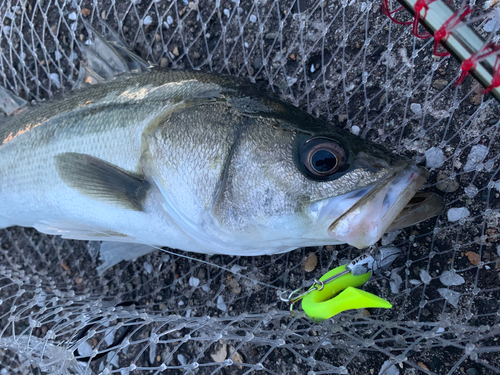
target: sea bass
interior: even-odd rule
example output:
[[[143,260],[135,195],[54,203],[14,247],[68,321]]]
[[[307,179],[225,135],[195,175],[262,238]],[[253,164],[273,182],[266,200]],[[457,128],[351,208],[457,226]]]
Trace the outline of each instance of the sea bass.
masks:
[[[16,225],[35,228],[41,232],[73,239],[109,241],[108,251],[108,266],[122,259],[134,258],[160,246],[210,254],[257,255],[285,252],[299,247],[346,243],[361,248],[375,244],[387,230],[408,225],[435,215],[440,209],[439,203],[430,205],[427,198],[413,199],[429,173],[408,158],[396,155],[379,145],[366,141],[265,93],[255,85],[244,80],[207,73],[148,69],[144,74],[129,74],[73,92],[63,98],[23,109],[16,115],[2,118],[0,125],[0,228]],[[127,247],[126,243],[149,245],[145,247]]]

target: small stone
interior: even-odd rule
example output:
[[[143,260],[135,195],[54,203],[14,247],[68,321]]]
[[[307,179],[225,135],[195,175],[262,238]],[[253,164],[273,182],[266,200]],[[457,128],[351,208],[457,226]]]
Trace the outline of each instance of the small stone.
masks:
[[[316,267],[318,263],[318,260],[316,254],[311,252],[311,253],[308,254],[304,264],[304,270],[307,272],[312,272]]]
[[[211,354],[210,355],[212,359],[216,362],[220,362],[221,363],[226,359],[227,353],[227,344],[221,340],[219,340],[219,345],[217,351]]]
[[[240,284],[230,275],[228,275],[226,279],[226,284],[228,288],[233,294],[237,294],[241,293],[241,289],[242,291]]]
[[[291,60],[295,61],[296,59],[296,57],[294,53],[291,53],[293,54],[289,54],[291,55],[289,56]]]
[[[188,6],[191,10],[195,10],[197,7],[196,3],[194,2],[189,2]]]
[[[276,32],[270,32],[265,35],[265,39],[270,40],[274,40],[276,38],[277,34]]]
[[[465,283],[465,279],[461,276],[457,274],[453,271],[444,271],[440,277],[440,280],[444,285],[449,286],[456,286],[461,285]]]
[[[422,108],[420,104],[416,103],[411,103],[410,108],[413,113],[417,115],[421,115],[422,111]]]
[[[389,360],[386,360],[382,365],[381,369],[380,367],[379,375],[384,375],[382,374],[389,375],[399,375],[400,373],[398,369],[395,365],[393,361]]]
[[[103,10],[101,14],[101,18],[104,19],[106,19],[106,16],[107,14],[105,10]]]
[[[441,91],[442,90],[447,86],[449,82],[447,80],[443,79],[437,79],[432,83],[432,87],[433,87]]]
[[[426,369],[424,370],[430,371],[429,367],[424,363],[420,361],[416,363],[418,364],[417,365],[423,369]]]
[[[456,308],[458,307],[459,301],[461,295],[460,293],[453,290],[444,288],[441,288],[437,290],[443,298],[449,303]]]
[[[169,60],[165,57],[162,57],[160,61],[160,67],[163,68],[167,68],[169,64]]]
[[[234,352],[231,357],[232,361],[235,363],[244,363],[244,360],[241,354],[237,351],[235,351],[235,347],[231,346],[230,345],[229,350],[231,353]],[[243,366],[239,365],[238,366],[239,369],[243,369]]]
[[[71,273],[71,270],[66,260],[64,260],[61,264],[62,268],[65,270],[68,275],[72,274]]]
[[[421,269],[419,274],[421,281],[425,284],[429,284],[432,280],[432,278],[426,270],[422,269]]]
[[[459,183],[454,179],[450,179],[446,174],[442,173],[441,173],[437,175],[437,179],[436,188],[444,192],[452,193],[453,192],[457,191],[459,187]]]
[[[198,271],[198,275],[197,275],[200,280],[201,280],[205,279],[206,275],[206,270],[204,268],[200,268]]]
[[[472,105],[478,106],[481,104],[482,100],[482,96],[481,91],[482,93],[483,88],[480,84],[479,86],[478,83],[475,79],[472,84],[472,88],[473,87],[477,85],[470,96],[470,101]]]
[[[79,277],[78,277],[75,279],[75,283],[78,285],[80,285],[83,281],[83,279]]]
[[[346,121],[347,119],[347,115],[345,114],[339,114],[338,117],[338,121],[341,123]]]
[[[464,172],[469,172],[473,171],[481,164],[488,154],[488,148],[485,146],[481,144],[477,145],[474,145],[471,149],[469,154],[467,158],[467,161],[464,167]]]
[[[156,33],[155,36],[155,40],[156,42],[160,42],[161,40],[161,35],[158,33]]]
[[[186,366],[187,365],[187,361],[185,356],[181,354],[178,354],[177,357],[178,362],[183,366]],[[118,366],[119,365],[115,366],[118,367]]]
[[[226,310],[227,312],[227,306],[224,301],[224,299],[222,295],[219,295],[217,299],[217,305],[216,305],[218,309],[225,312]]]
[[[172,53],[175,55],[173,56],[179,56],[179,51],[177,46],[174,46],[173,51],[172,49]]]
[[[333,245],[326,245],[325,248],[326,251],[331,251],[331,252],[335,251],[335,246]]]
[[[465,194],[470,198],[474,198],[478,193],[479,192],[478,188],[472,185],[467,187],[464,190]]]
[[[355,125],[354,124],[351,128],[351,132],[355,135],[359,135],[360,131],[361,130],[359,126]]]
[[[91,14],[91,10],[87,8],[82,8],[81,11],[81,13],[83,17],[87,17]]]
[[[201,55],[200,54],[200,53],[196,51],[194,52],[193,53],[193,58],[195,59],[199,59]]]
[[[470,216],[470,211],[465,207],[461,207],[459,208],[450,208],[447,214],[448,220],[448,221],[453,222],[459,221],[461,219],[468,218],[466,217]]]
[[[257,57],[257,59],[256,57],[253,64],[255,69],[255,70],[259,70],[263,65],[263,59],[261,57]]]
[[[466,370],[466,374],[469,375],[478,375],[478,370],[474,368],[470,368]]]
[[[471,264],[477,266],[480,260],[479,254],[476,253],[471,251],[469,251],[465,253],[465,255],[468,259]]]
[[[189,280],[189,285],[192,287],[198,287],[200,284],[200,279],[199,279],[195,277],[191,276]]]
[[[482,95],[478,93],[473,93],[470,97],[471,104],[475,106],[479,106],[481,103]]]
[[[444,152],[440,149],[435,147],[431,147],[431,148],[426,151],[425,150],[426,166],[428,168],[439,168],[443,166],[445,161]]]

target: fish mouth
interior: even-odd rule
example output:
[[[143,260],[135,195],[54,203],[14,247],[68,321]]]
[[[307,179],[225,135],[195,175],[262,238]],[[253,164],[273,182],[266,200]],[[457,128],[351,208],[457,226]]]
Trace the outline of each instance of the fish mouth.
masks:
[[[386,232],[405,227],[427,219],[436,215],[442,210],[443,206],[441,198],[434,194],[424,193],[416,193],[428,178],[429,172],[421,166],[411,165],[397,170],[389,176],[374,186],[346,211],[341,215],[329,226],[328,231],[329,236],[340,242],[349,244],[361,249],[375,244],[381,237]]]

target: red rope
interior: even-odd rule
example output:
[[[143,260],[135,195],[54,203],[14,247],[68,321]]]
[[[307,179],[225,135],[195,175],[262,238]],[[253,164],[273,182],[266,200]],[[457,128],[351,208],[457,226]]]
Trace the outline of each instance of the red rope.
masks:
[[[498,54],[495,62],[493,75],[491,85],[482,91],[482,94],[487,94],[497,87],[500,87],[500,60]]]
[[[390,6],[389,8],[388,0],[382,0],[382,10],[383,14],[390,18],[389,19],[397,24],[405,25],[409,25],[412,24],[412,21],[405,22],[396,20],[392,15],[397,12],[404,8],[401,6],[392,11],[390,11]]]
[[[413,24],[412,32],[417,38],[424,39],[431,37],[431,34],[427,32],[423,34],[418,34],[418,29],[420,18],[420,13],[424,8],[425,12],[423,18],[424,20],[429,9],[428,5],[437,0],[417,0],[414,7],[415,11],[413,21],[408,21],[406,22],[397,20],[392,15],[404,8],[401,6],[391,11],[387,0],[382,0],[382,12],[394,22],[398,24],[407,25]]]
[[[470,71],[476,69],[477,63],[487,58],[492,55],[497,55],[497,58],[494,69],[494,73],[492,83],[486,90],[490,91],[494,88],[500,86],[500,83],[496,84],[500,78],[496,78],[500,73],[500,66],[497,65],[498,59],[498,51],[500,51],[500,45],[496,45],[492,43],[490,43],[484,47],[471,56],[467,59],[462,62],[461,67],[461,74],[456,83],[458,86],[462,83],[470,72]]]
[[[466,5],[452,15],[434,34],[434,49],[433,53],[435,56],[444,57],[449,55],[449,52],[438,52],[439,45],[441,41],[445,41],[449,38],[451,31],[463,21],[464,21],[467,16],[472,13],[473,9],[468,5]]]
[[[492,55],[496,55],[496,57],[491,85],[484,89],[482,93],[486,94],[490,92],[495,88],[500,86],[500,46],[490,43],[462,62],[461,67],[461,73],[456,83],[459,86],[471,71],[475,70],[478,63]],[[412,24],[412,32],[415,37],[422,39],[426,39],[432,36],[428,31],[420,35],[418,31],[420,20],[425,20],[430,4],[437,0],[417,0],[414,6],[414,16],[412,21],[405,22],[395,19],[393,15],[397,12],[404,8],[401,6],[391,11],[389,5],[388,0],[382,0],[382,12],[392,21],[398,24],[407,25]],[[434,46],[433,55],[443,57],[449,55],[449,52],[438,52],[439,44],[446,41],[450,36],[453,30],[471,14],[473,10],[468,4],[453,14],[439,29],[434,32]],[[420,13],[424,10],[424,14],[421,19]]]
[[[423,34],[418,34],[418,29],[420,18],[420,14],[423,9],[425,10],[423,18],[424,21],[427,15],[427,12],[429,9],[428,5],[437,0],[417,0],[414,6],[415,13],[414,14],[412,33],[418,38],[422,39],[426,39],[431,37],[431,35],[428,31]]]

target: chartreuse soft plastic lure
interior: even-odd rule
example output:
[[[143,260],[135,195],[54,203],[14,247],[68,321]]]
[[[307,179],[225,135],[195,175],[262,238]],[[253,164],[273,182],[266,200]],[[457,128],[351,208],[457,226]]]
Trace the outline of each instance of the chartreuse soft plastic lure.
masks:
[[[291,303],[290,310],[293,314],[293,304],[302,298],[302,308],[309,318],[315,321],[321,321],[347,310],[363,308],[391,308],[392,306],[389,302],[373,294],[356,288],[366,283],[373,273],[387,270],[401,252],[395,248],[383,248],[377,255],[365,254],[355,259],[348,264],[336,268],[328,272],[318,280],[314,280],[314,284],[304,293],[300,293],[300,288],[294,291],[281,300]]]

